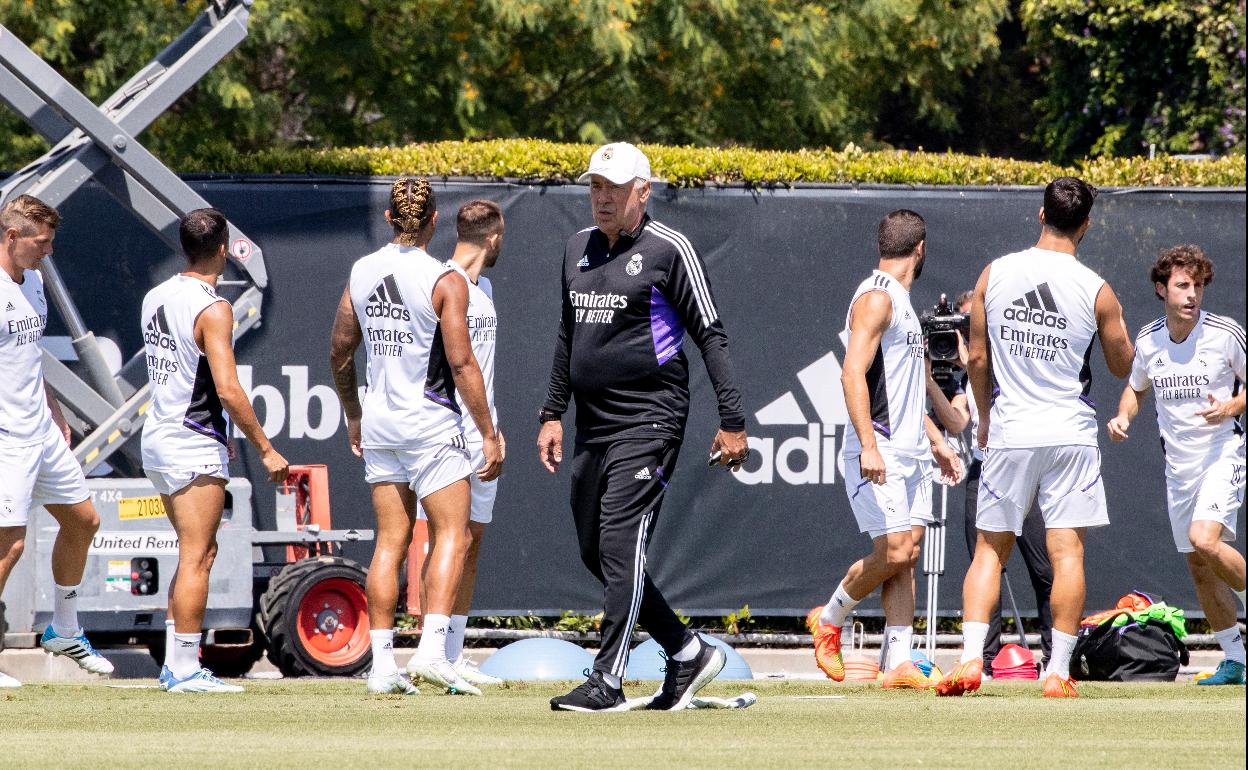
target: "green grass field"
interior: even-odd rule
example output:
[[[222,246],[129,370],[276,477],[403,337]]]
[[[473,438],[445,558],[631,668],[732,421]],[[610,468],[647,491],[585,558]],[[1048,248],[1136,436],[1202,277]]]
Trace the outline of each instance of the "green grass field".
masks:
[[[1245,689],[1174,685],[1083,684],[1078,701],[1051,701],[1040,698],[1038,685],[987,685],[979,695],[945,700],[926,693],[883,691],[875,687],[813,682],[730,682],[713,684],[705,694],[732,695],[750,688],[760,701],[748,710],[591,714],[551,713],[546,699],[568,688],[558,683],[522,684],[492,689],[482,699],[425,694],[412,697],[365,695],[362,681],[249,681],[246,694],[234,696],[176,696],[150,689],[112,688],[103,683],[36,685],[0,692],[0,766],[136,767],[179,766],[246,767],[374,766],[507,767],[623,767],[740,768],[783,767],[1161,767],[1245,767]],[[632,684],[629,695],[645,694],[652,685]]]

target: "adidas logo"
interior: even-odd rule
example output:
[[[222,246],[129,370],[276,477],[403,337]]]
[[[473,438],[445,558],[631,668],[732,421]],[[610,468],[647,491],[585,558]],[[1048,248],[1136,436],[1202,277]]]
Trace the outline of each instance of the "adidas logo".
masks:
[[[172,334],[166,318],[165,308],[162,304],[147,322],[144,331],[144,342],[173,352],[177,351],[176,341]]]
[[[371,318],[386,318],[405,321],[411,321],[411,316],[404,304],[393,274],[385,277],[375,288],[368,298],[368,303],[365,308],[365,315]]]
[[[794,485],[817,484],[835,484],[838,471],[837,428],[849,422],[840,381],[841,366],[835,353],[830,351],[796,373],[801,391],[789,391],[757,411],[754,418],[763,430],[750,430],[749,447],[761,457],[761,464],[755,469],[744,468],[730,476],[734,479],[748,485],[775,483],[778,475],[780,481]],[[812,409],[818,420],[812,422],[808,416]],[[796,431],[786,426],[800,426],[805,432]],[[847,341],[847,333],[841,332],[842,345]]]
[[[63,598],[66,600],[74,599],[78,597],[76,589],[71,591]]]
[[[13,303],[12,302],[8,302],[7,304],[6,311],[12,311],[16,309]]]
[[[1219,503],[1213,502],[1208,506],[1208,510],[1215,511],[1220,511]]]
[[[589,261],[587,253],[581,257],[577,264],[577,268],[585,268],[589,266]]]
[[[635,474],[634,478],[638,480],[651,480],[652,476],[647,466],[642,469]]]
[[[1003,311],[1003,318],[1061,330],[1067,329],[1067,321],[1060,313],[1047,282],[1040,284],[1034,289],[1025,293],[1023,297],[1014,300],[1012,304]]]

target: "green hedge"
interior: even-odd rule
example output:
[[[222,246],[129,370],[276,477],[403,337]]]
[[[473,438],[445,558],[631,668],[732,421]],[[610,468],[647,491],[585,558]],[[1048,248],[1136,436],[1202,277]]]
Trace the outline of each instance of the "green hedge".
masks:
[[[818,149],[790,152],[645,145],[655,176],[680,187],[741,183],[764,186],[809,183],[858,183],[934,185],[1038,185],[1064,174],[1076,174],[1099,186],[1194,186],[1245,187],[1245,158],[1241,155],[1205,161],[1186,161],[1167,156],[1155,158],[1104,158],[1085,160],[1070,168],[1048,163],[944,153],[895,151],[865,152],[851,145],[844,150]],[[320,150],[274,150],[242,155],[222,146],[179,164],[184,172],[395,176],[407,174],[547,181],[574,180],[585,168],[593,146],[532,140],[426,142],[399,147],[366,147]]]

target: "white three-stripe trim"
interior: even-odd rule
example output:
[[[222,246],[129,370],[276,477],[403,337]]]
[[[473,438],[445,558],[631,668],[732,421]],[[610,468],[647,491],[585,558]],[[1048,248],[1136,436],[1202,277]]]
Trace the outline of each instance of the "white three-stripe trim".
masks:
[[[635,546],[633,595],[626,621],[622,631],[622,639],[611,667],[611,673],[621,678],[625,676],[626,661],[633,629],[636,624],[644,593],[644,585],[646,561],[645,555],[647,534],[654,511],[649,511],[642,517]]]
[[[717,311],[714,305],[702,265],[689,241],[681,234],[652,219],[648,226],[658,235],[674,245],[680,254],[694,292],[695,297],[706,326],[713,324],[717,319]]]

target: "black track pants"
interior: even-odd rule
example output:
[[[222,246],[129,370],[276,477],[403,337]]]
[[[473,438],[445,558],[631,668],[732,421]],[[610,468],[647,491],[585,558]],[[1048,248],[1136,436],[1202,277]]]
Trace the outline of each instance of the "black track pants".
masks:
[[[1037,603],[1043,660],[1047,662],[1051,649],[1052,615],[1050,601],[1053,579],[1053,569],[1048,556],[1045,525],[1037,504],[1033,502],[1033,506],[1024,521],[1022,536],[1016,539],[1016,546],[1021,554],[1032,584]],[[980,461],[974,460],[967,474],[965,505],[965,532],[968,549],[973,560],[977,535],[976,525],[977,499],[982,467]],[[984,666],[986,671],[990,671],[992,663],[1001,647],[1002,619],[1001,607],[1004,600],[1003,596],[989,620],[989,629],[984,651]]]
[[[604,444],[577,444],[572,459],[571,503],[583,563],[604,584],[604,612],[601,649],[594,664],[595,670],[624,677],[633,626],[638,623],[671,655],[679,651],[690,635],[646,573],[646,547],[681,446],[672,440],[625,440]]]

